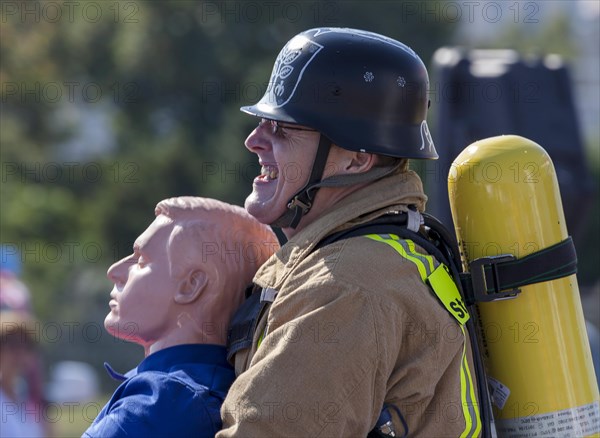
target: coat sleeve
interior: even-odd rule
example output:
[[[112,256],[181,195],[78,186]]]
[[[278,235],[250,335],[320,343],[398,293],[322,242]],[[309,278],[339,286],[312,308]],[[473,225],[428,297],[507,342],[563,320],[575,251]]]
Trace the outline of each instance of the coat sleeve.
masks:
[[[295,287],[291,293],[280,294],[270,310],[267,331],[249,367],[234,383],[221,410],[225,428],[218,437],[241,436],[247,437],[272,436],[365,436],[374,426],[384,401],[386,376],[390,370],[382,361],[387,357],[395,357],[396,353],[382,351],[382,345],[395,345],[398,349],[400,341],[395,330],[382,332],[381,326],[393,327],[396,312],[389,309],[382,315],[370,294],[355,285],[329,279],[311,281]],[[391,339],[382,339],[383,334]]]

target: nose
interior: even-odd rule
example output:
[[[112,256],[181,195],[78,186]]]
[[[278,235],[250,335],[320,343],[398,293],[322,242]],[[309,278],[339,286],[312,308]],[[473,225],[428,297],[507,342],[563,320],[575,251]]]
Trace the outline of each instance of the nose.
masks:
[[[270,146],[270,139],[268,135],[268,127],[263,125],[259,125],[250,133],[246,139],[245,144],[246,148],[252,152],[257,153],[261,151],[267,150]]]
[[[119,285],[125,283],[127,278],[128,272],[129,263],[126,263],[130,260],[131,256],[128,256],[111,265],[107,272],[107,276],[109,280],[115,284]]]

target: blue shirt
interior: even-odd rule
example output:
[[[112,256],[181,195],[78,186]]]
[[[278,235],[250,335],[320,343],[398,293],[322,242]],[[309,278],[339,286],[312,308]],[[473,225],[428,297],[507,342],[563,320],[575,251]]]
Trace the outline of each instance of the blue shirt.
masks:
[[[135,369],[123,376],[110,372],[116,377],[120,377],[124,380],[83,436],[88,438],[123,437],[160,437],[177,436],[212,437],[221,429],[220,408],[228,389],[235,377],[234,371],[226,360],[226,348],[218,345],[188,344],[166,348],[148,356]]]

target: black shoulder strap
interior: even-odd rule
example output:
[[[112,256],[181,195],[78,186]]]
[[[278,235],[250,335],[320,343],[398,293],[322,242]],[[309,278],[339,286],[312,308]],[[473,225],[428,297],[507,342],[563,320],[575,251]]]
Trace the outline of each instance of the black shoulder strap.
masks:
[[[395,234],[407,229],[406,227],[408,219],[408,215],[403,212],[395,214],[385,215],[372,221],[332,234],[326,237],[317,244],[313,250],[316,250],[330,244],[344,239],[371,234]]]
[[[469,304],[513,297],[519,293],[519,288],[531,284],[549,281],[577,273],[577,256],[571,236],[563,241],[518,259],[510,254],[479,258],[470,263],[468,273],[460,273],[461,283],[467,303]],[[455,241],[448,242],[448,233],[436,219],[425,214],[425,226],[432,226],[433,232],[444,238],[437,242],[431,242],[429,238],[406,228],[407,215],[402,213],[394,216],[387,215],[372,222],[362,224],[328,236],[316,245],[315,250],[340,240],[370,234],[395,234],[404,239],[411,239],[446,265],[452,265],[460,272],[461,268]]]
[[[255,328],[259,314],[263,305],[260,300],[261,294],[261,288],[255,285],[250,285],[246,290],[246,299],[238,309],[234,315],[230,324],[227,337],[227,358],[230,362],[237,351],[251,347]]]

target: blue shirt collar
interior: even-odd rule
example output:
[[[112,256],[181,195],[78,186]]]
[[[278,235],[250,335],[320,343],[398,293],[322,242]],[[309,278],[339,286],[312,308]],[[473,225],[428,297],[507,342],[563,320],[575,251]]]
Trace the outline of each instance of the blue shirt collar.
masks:
[[[207,344],[183,344],[163,349],[146,357],[137,367],[124,374],[122,374],[113,369],[107,362],[104,362],[104,366],[108,374],[114,379],[118,381],[124,381],[143,371],[167,371],[172,367],[181,365],[183,363],[195,363],[225,367],[230,369],[231,365],[226,360],[226,346]]]
[[[124,381],[126,380],[133,375],[137,374],[137,368],[135,368],[131,370],[125,374],[122,374],[116,371],[108,362],[104,362],[104,366],[109,376],[115,380],[120,381]]]

